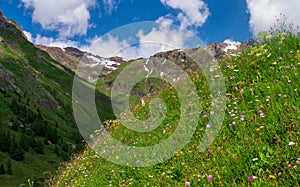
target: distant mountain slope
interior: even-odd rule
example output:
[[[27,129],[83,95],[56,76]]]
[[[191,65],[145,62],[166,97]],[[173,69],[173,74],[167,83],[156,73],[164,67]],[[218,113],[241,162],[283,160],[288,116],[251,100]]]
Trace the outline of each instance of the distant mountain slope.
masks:
[[[74,72],[67,67],[53,59],[46,52],[35,47],[32,43],[28,42],[17,24],[3,16],[0,10],[0,170],[4,166],[4,174],[0,174],[0,186],[16,186],[27,183],[28,179],[34,180],[36,185],[40,183],[52,173],[52,175],[63,160],[68,160],[71,154],[81,150],[83,146],[81,137],[73,118],[72,109],[72,87]],[[101,115],[103,120],[113,118],[109,99],[98,91],[95,98],[98,105],[98,111]],[[88,90],[89,88],[88,83],[81,80]],[[8,165],[11,164],[12,174],[10,174]]]
[[[104,67],[101,72],[101,75],[104,76],[110,73],[118,68],[121,64],[125,62],[121,57],[104,58],[87,52],[84,52],[76,48],[70,47],[65,48],[63,49],[56,47],[50,47],[46,46],[36,45],[36,47],[47,52],[51,57],[62,64],[70,69],[75,72],[77,67],[80,62],[86,62],[81,60],[83,59],[81,58],[86,57],[92,60],[88,62],[93,62],[89,65],[93,65],[100,64],[104,66]],[[96,77],[92,78],[92,74],[91,77],[85,77],[86,80],[90,82],[94,82],[96,81],[98,77]]]

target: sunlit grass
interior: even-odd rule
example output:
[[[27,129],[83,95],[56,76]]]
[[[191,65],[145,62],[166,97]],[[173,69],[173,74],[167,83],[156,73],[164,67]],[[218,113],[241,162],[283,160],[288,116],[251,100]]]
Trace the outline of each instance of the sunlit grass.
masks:
[[[228,58],[220,63],[225,79],[227,91],[227,107],[225,119],[218,137],[206,152],[199,152],[198,146],[208,121],[208,117],[214,114],[209,112],[210,101],[207,83],[202,75],[193,75],[191,78],[196,86],[202,99],[200,103],[202,110],[199,115],[199,124],[194,136],[184,149],[164,163],[149,167],[143,168],[126,167],[113,164],[101,158],[88,147],[84,153],[75,157],[73,161],[65,164],[58,176],[51,181],[54,185],[63,186],[203,186],[299,186],[300,156],[299,138],[300,132],[300,105],[299,101],[300,87],[299,71],[300,61],[300,40],[297,36],[280,34],[252,47],[244,50],[240,56]],[[123,127],[116,121],[110,121],[111,134],[129,144],[146,146],[153,143],[157,143],[170,135],[177,126],[173,123],[177,118],[178,107],[170,107],[168,112],[170,112],[169,118],[150,136],[146,134],[140,135]],[[174,95],[172,88],[168,88],[161,92],[161,97],[169,97],[166,102],[177,102],[176,97],[172,98],[169,96]],[[136,107],[135,112],[136,116],[147,117],[148,113],[147,107]]]

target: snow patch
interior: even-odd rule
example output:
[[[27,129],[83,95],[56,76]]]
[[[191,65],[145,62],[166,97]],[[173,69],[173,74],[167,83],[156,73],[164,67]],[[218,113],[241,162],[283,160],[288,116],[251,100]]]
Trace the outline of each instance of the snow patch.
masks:
[[[229,50],[237,50],[237,48],[240,44],[241,46],[241,43],[237,41],[229,40],[231,39],[227,39],[223,42],[229,45],[223,49],[225,50],[223,51],[227,52]]]

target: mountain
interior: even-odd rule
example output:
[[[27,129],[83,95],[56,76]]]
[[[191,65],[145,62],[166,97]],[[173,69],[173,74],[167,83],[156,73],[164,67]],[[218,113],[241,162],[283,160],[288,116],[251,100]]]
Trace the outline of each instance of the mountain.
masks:
[[[19,26],[14,22],[4,17],[2,11],[0,11],[0,166],[4,168],[4,172],[0,172],[0,186],[18,186],[21,184],[27,184],[28,179],[35,182],[35,186],[43,186],[43,180],[54,174],[60,163],[68,159],[75,153],[83,149],[84,144],[74,120],[72,109],[72,86],[75,73],[73,71],[79,58],[70,57],[64,65],[64,61],[58,62],[54,59],[46,52],[38,48],[27,40]],[[109,98],[96,90],[96,96],[97,110],[101,115],[103,120],[114,118],[111,111],[110,102]],[[91,89],[88,82],[81,80],[84,88]],[[65,50],[75,56],[76,50],[69,48]],[[75,58],[73,67],[71,61]]]
[[[82,60],[83,57],[86,57],[90,59],[90,61],[87,61],[91,64],[85,64],[94,67],[92,66],[97,66],[98,64],[104,66],[101,72],[100,76],[105,76],[118,68],[122,63],[127,62],[120,57],[117,57],[105,58],[86,52],[84,52],[76,48],[70,47],[65,48],[63,49],[56,47],[50,47],[46,46],[36,45],[36,47],[46,52],[54,59],[59,62],[63,65],[67,67],[71,70],[75,72],[79,64],[87,62],[86,60]],[[91,82],[95,82],[98,78],[98,77],[91,75],[88,77],[84,77],[87,81]]]

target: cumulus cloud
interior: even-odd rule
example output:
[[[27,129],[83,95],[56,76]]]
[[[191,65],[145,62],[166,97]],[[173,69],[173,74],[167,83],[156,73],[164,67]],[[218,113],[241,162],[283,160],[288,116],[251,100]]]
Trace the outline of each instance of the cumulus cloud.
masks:
[[[201,0],[189,0],[188,2],[181,0],[160,0],[163,4],[170,7],[174,9],[178,9],[181,11],[177,16],[178,21],[180,21],[182,27],[185,28],[192,27],[190,26],[197,27],[201,27],[206,21],[210,14],[207,4],[206,4]]]
[[[82,49],[104,57],[120,56],[126,59],[134,59],[142,57],[150,57],[158,52],[167,51],[174,49],[179,49],[184,48],[185,44],[185,40],[191,36],[191,33],[185,31],[179,28],[172,28],[173,21],[162,17],[155,21],[158,23],[158,27],[154,28],[149,32],[145,33],[143,30],[139,30],[134,37],[137,37],[137,45],[129,42],[129,39],[121,40],[121,41],[116,37],[110,35],[105,39],[100,37],[96,37],[90,41],[88,45],[82,48]]]
[[[72,37],[76,35],[85,35],[89,27],[89,21],[90,17],[89,8],[95,5],[95,0],[62,0],[64,1],[58,0],[20,0],[24,3],[25,8],[33,10],[32,16],[33,22],[39,23],[44,29],[48,30],[57,31],[62,39],[63,38]]]
[[[30,32],[24,30],[23,33],[26,37],[28,41],[32,42],[33,44],[33,40],[32,35]]]
[[[290,1],[282,0],[247,0],[246,3],[247,1],[248,10],[250,14],[250,19],[249,23],[252,31],[254,35],[256,35],[261,31],[265,31],[269,30],[271,26],[273,26],[280,15],[280,14],[284,14],[286,17],[286,22],[288,23],[292,23],[295,25],[300,25],[300,18],[299,13],[300,1],[298,0],[288,0]]]
[[[88,45],[82,47],[83,50],[88,51],[94,54],[104,57],[109,57],[116,56],[119,54],[120,50],[126,48],[127,45],[128,47],[128,44],[126,40],[120,41],[119,40],[117,37],[114,37],[110,35],[107,35],[109,36],[105,39],[102,37],[94,37],[94,38],[90,40]]]
[[[60,39],[49,37],[42,36],[38,34],[37,33],[36,37],[33,37],[32,33],[31,33],[27,31],[23,31],[24,34],[30,42],[35,43],[33,44],[48,46],[64,48],[67,47],[79,47],[79,44],[77,42],[70,40],[64,39]]]

